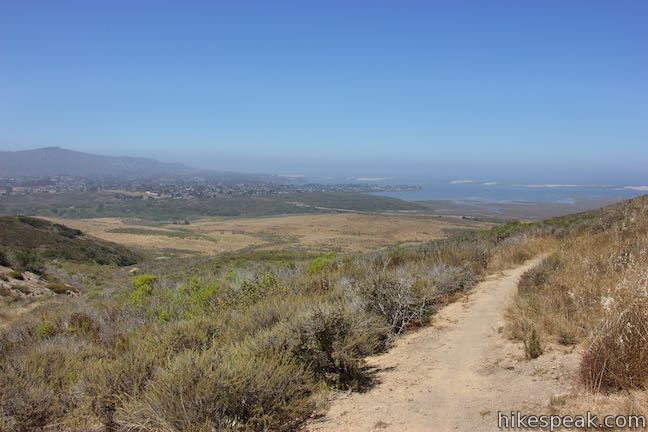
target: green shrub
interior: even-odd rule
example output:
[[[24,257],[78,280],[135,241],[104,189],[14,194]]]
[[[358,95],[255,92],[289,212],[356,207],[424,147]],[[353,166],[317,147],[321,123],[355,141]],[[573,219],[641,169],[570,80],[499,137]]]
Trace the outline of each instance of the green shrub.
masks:
[[[40,344],[25,349],[21,352],[19,357],[4,358],[0,365],[0,417],[5,416],[15,431],[22,431],[41,430],[46,425],[55,423],[74,410],[77,404],[77,400],[72,389],[78,378],[77,372],[82,369],[78,361],[79,353],[72,347],[49,344]]]
[[[543,354],[543,351],[538,333],[534,328],[530,334],[527,340],[524,341],[525,353],[528,359],[533,359],[537,358]]]
[[[365,383],[366,377],[363,368],[365,356],[378,352],[385,347],[388,329],[384,322],[377,317],[360,310],[352,310],[340,303],[317,302],[305,307],[287,320],[279,323],[265,331],[261,331],[254,337],[254,343],[265,351],[289,352],[303,364],[309,365],[313,374],[337,387],[358,389]]]
[[[15,284],[11,286],[13,287],[12,288],[24,294],[30,294],[31,292],[30,288],[27,285],[23,284]]]
[[[111,427],[115,424],[114,419],[116,411],[121,407],[126,399],[140,396],[151,379],[158,364],[155,348],[144,343],[136,348],[131,349],[119,354],[117,358],[102,358],[90,363],[83,372],[82,380],[84,392],[82,396],[90,411],[100,419],[106,426]]]
[[[78,229],[74,229],[61,224],[53,224],[54,227],[59,234],[65,237],[72,239],[82,235],[84,233]]]
[[[276,295],[284,295],[288,291],[286,287],[275,273],[270,271],[266,271],[260,274],[255,274],[251,280],[245,280],[241,285],[239,289],[235,291],[230,290],[229,297],[229,304],[235,306],[242,306],[254,304],[263,298]]]
[[[44,265],[42,260],[35,251],[24,249],[12,249],[10,259],[13,266],[22,271],[29,271],[38,274],[44,274]]]
[[[134,305],[139,306],[143,306],[147,298],[151,296],[153,292],[153,284],[157,281],[157,277],[153,275],[147,274],[139,274],[132,277],[132,284],[135,290],[131,295],[131,301]]]
[[[219,291],[218,284],[214,282],[206,283],[201,283],[197,278],[193,278],[187,283],[182,285],[178,290],[178,294],[181,298],[177,300],[184,303],[183,317],[186,318],[199,314],[211,305],[216,298]]]
[[[331,285],[331,279],[330,275],[336,264],[336,253],[327,253],[321,255],[313,260],[307,267],[305,273],[315,284],[315,288],[321,291],[324,291],[329,289]]]
[[[149,337],[153,338],[157,350],[162,358],[170,358],[178,354],[188,350],[204,351],[210,348],[222,339],[222,335],[226,330],[226,326],[223,321],[212,316],[199,316],[188,319],[170,322],[164,325],[158,330],[152,331]]]
[[[237,346],[221,350],[210,350],[202,352],[188,351],[178,356],[164,369],[159,372],[148,387],[144,396],[138,400],[128,404],[117,422],[127,428],[161,430],[204,431],[213,430],[285,430],[294,429],[313,408],[310,396],[313,384],[310,375],[302,366],[285,354],[268,352],[260,353],[246,346]]]
[[[387,267],[397,267],[404,264],[407,260],[407,256],[404,250],[401,247],[397,246],[388,252],[387,259]]]
[[[10,278],[12,278],[18,280],[24,280],[24,276],[23,276],[22,272],[21,272],[17,270],[11,270],[8,274]]]
[[[62,283],[56,282],[49,282],[46,286],[46,288],[57,294],[64,294],[68,292],[69,291],[75,291],[73,288],[69,287]]]
[[[128,265],[135,263],[139,257],[124,247],[116,244],[82,236],[81,231],[58,224],[54,224],[41,219],[19,216],[17,217],[0,217],[0,231],[6,234],[2,237],[2,250],[5,260],[13,267],[26,271],[42,274],[45,269],[45,263],[52,260],[67,260],[90,263]]]
[[[282,297],[277,296],[263,299],[256,303],[245,308],[231,310],[222,318],[227,320],[227,327],[223,330],[222,337],[224,342],[238,342],[249,336],[254,336],[273,327],[281,322],[290,320],[304,308],[304,299],[297,297]]]
[[[82,311],[75,311],[70,314],[68,331],[85,336],[92,340],[97,341],[99,340],[100,332],[100,327],[96,320],[87,313]]]
[[[336,259],[336,254],[332,252],[330,253],[322,254],[311,261],[306,270],[306,273],[311,275],[318,274],[323,272],[332,266]]]
[[[502,224],[498,225],[492,228],[489,233],[491,235],[498,241],[502,241],[516,233],[522,231],[525,225],[521,222],[516,220],[512,220]]]
[[[3,250],[0,250],[0,266],[2,266],[9,267],[11,264],[6,254]]]
[[[57,327],[51,322],[47,321],[43,321],[37,326],[36,331],[37,336],[42,339],[49,338],[57,333]]]

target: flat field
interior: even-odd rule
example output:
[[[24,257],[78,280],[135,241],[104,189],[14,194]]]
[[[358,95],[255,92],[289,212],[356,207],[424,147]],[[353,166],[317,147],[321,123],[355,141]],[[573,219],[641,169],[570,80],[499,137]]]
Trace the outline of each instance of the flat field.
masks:
[[[457,219],[412,215],[387,215],[347,213],[343,214],[314,214],[232,219],[212,218],[197,220],[188,225],[180,225],[132,219],[110,218],[76,219],[48,219],[81,230],[93,236],[140,250],[171,255],[212,254],[248,250],[290,250],[350,252],[376,249],[390,245],[418,243],[447,237],[457,230],[488,227],[485,223]]]

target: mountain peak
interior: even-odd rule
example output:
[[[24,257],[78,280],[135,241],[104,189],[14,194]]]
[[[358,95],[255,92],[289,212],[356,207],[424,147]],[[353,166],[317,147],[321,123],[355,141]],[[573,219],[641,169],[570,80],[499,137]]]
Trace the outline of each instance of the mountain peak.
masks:
[[[58,175],[67,175],[83,177],[111,177],[138,178],[154,176],[163,176],[186,175],[196,172],[195,169],[176,163],[165,163],[153,159],[119,156],[105,156],[65,149],[57,146],[51,146],[36,149],[17,151],[0,151],[0,177],[8,177],[31,176],[36,177]]]

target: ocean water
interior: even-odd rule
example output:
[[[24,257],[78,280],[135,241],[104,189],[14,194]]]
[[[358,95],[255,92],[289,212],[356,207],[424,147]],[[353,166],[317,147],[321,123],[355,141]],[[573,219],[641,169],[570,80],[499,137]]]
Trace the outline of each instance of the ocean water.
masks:
[[[417,191],[389,192],[378,192],[374,195],[393,197],[409,201],[432,200],[448,200],[460,203],[464,202],[505,203],[539,203],[572,204],[583,199],[625,199],[641,195],[648,194],[648,186],[573,185],[541,184],[510,184],[490,182],[472,182],[457,180],[445,182],[437,182],[421,185],[422,189]]]

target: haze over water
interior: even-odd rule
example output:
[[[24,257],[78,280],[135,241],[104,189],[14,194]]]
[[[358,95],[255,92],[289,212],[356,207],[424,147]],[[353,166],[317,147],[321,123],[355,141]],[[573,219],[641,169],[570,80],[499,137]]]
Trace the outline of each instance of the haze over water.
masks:
[[[431,200],[449,200],[457,202],[463,202],[474,201],[500,203],[540,203],[571,204],[584,199],[602,199],[606,200],[623,199],[645,194],[648,190],[645,186],[621,186],[603,185],[599,186],[583,185],[533,184],[512,184],[489,182],[470,182],[459,180],[449,181],[428,182],[420,185],[421,189],[416,191],[382,192],[375,194],[398,198],[410,201]]]

